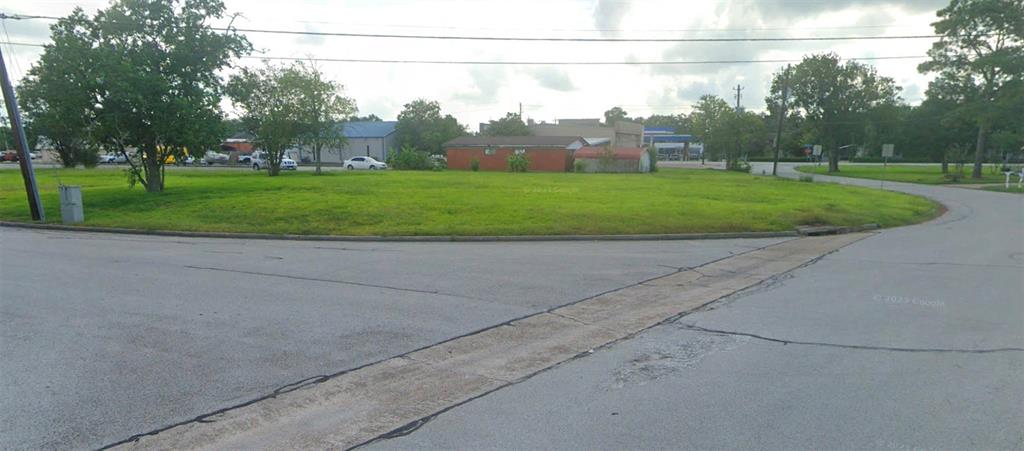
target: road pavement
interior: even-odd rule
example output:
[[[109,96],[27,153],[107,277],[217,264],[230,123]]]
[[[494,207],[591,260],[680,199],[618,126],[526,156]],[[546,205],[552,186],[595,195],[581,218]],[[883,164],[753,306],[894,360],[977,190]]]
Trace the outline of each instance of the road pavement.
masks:
[[[175,238],[0,228],[0,449],[64,449],[94,448],[273,393],[276,389],[316,376],[340,372],[580,299],[784,240],[780,239],[626,242],[460,243],[364,243]]]
[[[430,418],[422,426],[368,446],[375,449],[639,449],[1019,449],[1024,447],[1024,340],[1024,196],[937,186],[885,183],[886,188],[937,198],[950,208],[948,214],[924,224],[883,231],[773,281],[720,301],[707,308],[554,368],[525,381]],[[817,180],[879,187],[879,182],[816,176]],[[792,165],[783,165],[783,175],[794,176]]]

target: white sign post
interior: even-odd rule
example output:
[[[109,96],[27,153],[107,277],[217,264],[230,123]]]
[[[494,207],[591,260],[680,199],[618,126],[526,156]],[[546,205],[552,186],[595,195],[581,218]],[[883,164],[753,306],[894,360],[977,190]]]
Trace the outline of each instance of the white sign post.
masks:
[[[888,159],[892,157],[894,153],[894,144],[882,144],[882,154],[884,161],[883,166],[882,189],[884,189],[884,179],[886,175],[887,165]]]
[[[822,146],[820,145],[814,145],[812,154],[816,157],[817,162],[817,166],[820,166],[820,162],[822,153]]]

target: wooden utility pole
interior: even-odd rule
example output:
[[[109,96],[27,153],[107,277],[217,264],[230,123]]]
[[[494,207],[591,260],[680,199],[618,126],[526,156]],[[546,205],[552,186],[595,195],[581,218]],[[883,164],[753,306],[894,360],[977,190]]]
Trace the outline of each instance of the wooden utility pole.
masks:
[[[13,136],[14,136],[18,154],[20,167],[24,181],[32,219],[36,221],[45,221],[45,216],[32,166],[31,155],[16,100],[14,90],[10,82],[2,49],[0,49],[0,81]]]
[[[788,96],[788,92],[789,74],[791,65],[788,64],[783,75],[783,84],[781,92],[781,105],[779,115],[775,144],[772,175],[777,176],[777,167],[779,162],[780,154],[781,138],[783,127],[784,118],[786,113],[786,104]]]

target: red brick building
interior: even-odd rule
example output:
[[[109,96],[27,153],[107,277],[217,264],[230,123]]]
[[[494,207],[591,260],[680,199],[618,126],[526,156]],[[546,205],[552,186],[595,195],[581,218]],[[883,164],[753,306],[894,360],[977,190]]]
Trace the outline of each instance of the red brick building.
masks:
[[[573,151],[586,144],[582,137],[543,136],[466,136],[451,140],[444,145],[447,155],[448,169],[470,170],[474,159],[478,161],[480,170],[491,171],[508,171],[508,157],[516,153],[524,153],[529,161],[528,171],[541,172],[564,172],[571,171],[573,167]]]

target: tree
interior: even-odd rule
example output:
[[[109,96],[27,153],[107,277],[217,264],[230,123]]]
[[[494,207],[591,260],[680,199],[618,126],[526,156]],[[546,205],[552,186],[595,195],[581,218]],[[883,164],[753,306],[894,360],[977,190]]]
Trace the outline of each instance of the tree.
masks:
[[[241,119],[246,130],[254,136],[254,147],[267,153],[268,173],[272,177],[279,174],[281,161],[284,157],[285,151],[299,143],[309,128],[304,121],[310,113],[302,98],[304,85],[308,83],[300,62],[287,67],[275,66],[265,62],[263,66],[258,68],[244,68],[230,79],[227,91],[234,105],[242,111]]]
[[[938,11],[939,20],[932,24],[940,38],[928,52],[930,59],[917,67],[922,73],[936,72],[950,90],[958,94],[958,107],[953,113],[973,117],[977,130],[972,178],[981,178],[986,139],[1000,113],[1000,106],[1005,105],[1013,90],[1007,88],[1014,83],[1019,83],[1024,73],[1024,3],[1019,0],[953,0],[947,7]]]
[[[314,157],[316,175],[321,175],[321,155],[324,148],[341,148],[347,141],[343,133],[343,120],[358,111],[354,100],[342,95],[343,86],[332,80],[325,79],[321,71],[315,65],[299,62],[294,67],[298,92],[297,107],[302,130],[299,136],[299,141],[311,149]]]
[[[171,156],[181,160],[189,154],[200,157],[206,148],[214,146],[222,140],[220,100],[224,85],[218,72],[251,48],[248,41],[236,32],[214,30],[208,22],[225,17],[225,8],[221,0],[117,0],[90,19],[79,9],[52,27],[54,42],[45,48],[43,58],[33,67],[29,81],[30,94],[36,81],[41,93],[42,108],[75,127],[83,120],[88,121],[92,143],[115,149],[125,155],[130,148],[137,149],[138,159],[131,159],[130,180],[144,185],[147,191],[158,192],[164,189],[164,164]],[[65,108],[53,102],[53,85],[47,80],[72,74],[71,89],[60,94],[77,97]],[[83,111],[79,94],[88,99],[88,108]]]
[[[750,153],[759,154],[764,150],[768,142],[769,134],[764,118],[755,113],[747,111],[738,112],[728,107],[722,111],[715,121],[711,122],[711,130],[704,142],[705,148],[714,159],[725,159],[727,169],[737,168],[741,157]]]
[[[405,105],[402,111],[398,116],[398,122],[396,126],[396,143],[400,148],[409,147],[429,152],[433,154],[442,154],[444,143],[454,138],[466,134],[465,128],[459,124],[453,116],[449,115],[442,116],[439,103],[422,99],[417,99]]]
[[[685,114],[671,115],[664,115],[654,114],[649,117],[641,121],[645,127],[670,127],[677,133],[684,133],[688,132],[689,119]]]
[[[66,167],[73,167],[79,164],[90,166],[95,164],[96,150],[91,134],[94,117],[94,96],[97,91],[96,80],[90,70],[90,60],[92,41],[87,34],[90,19],[77,7],[68,17],[61,20],[51,27],[52,44],[48,44],[37,63],[32,66],[20,84],[18,89],[26,120],[35,133],[45,135],[52,144],[62,165]]]
[[[790,100],[792,108],[801,112],[810,126],[814,127],[825,144],[829,154],[829,172],[839,172],[840,143],[847,139],[849,144],[859,140],[866,124],[866,113],[872,109],[887,104],[893,105],[898,102],[897,97],[899,89],[892,78],[879,76],[873,67],[852,61],[841,62],[837,54],[830,53],[804,57],[802,61],[791,69],[789,83],[791,95]],[[783,73],[779,71],[774,76],[769,99],[780,99]]]
[[[488,125],[484,130],[483,134],[490,136],[527,136],[532,134],[518,113],[508,112],[504,118],[490,121]]]
[[[704,152],[702,152],[702,164],[705,155],[709,149],[715,150],[715,145],[709,145],[710,142],[714,142],[716,130],[721,130],[720,125],[726,115],[730,113],[732,109],[726,101],[717,96],[708,94],[701,96],[697,104],[693,106],[693,111],[690,116],[692,124],[693,134],[704,143]]]
[[[346,121],[351,122],[382,122],[383,120],[375,114],[370,114],[366,116],[361,116],[353,115]]]
[[[620,107],[616,106],[609,110],[604,113],[605,125],[614,126],[616,122],[623,121],[629,121],[628,113]]]

